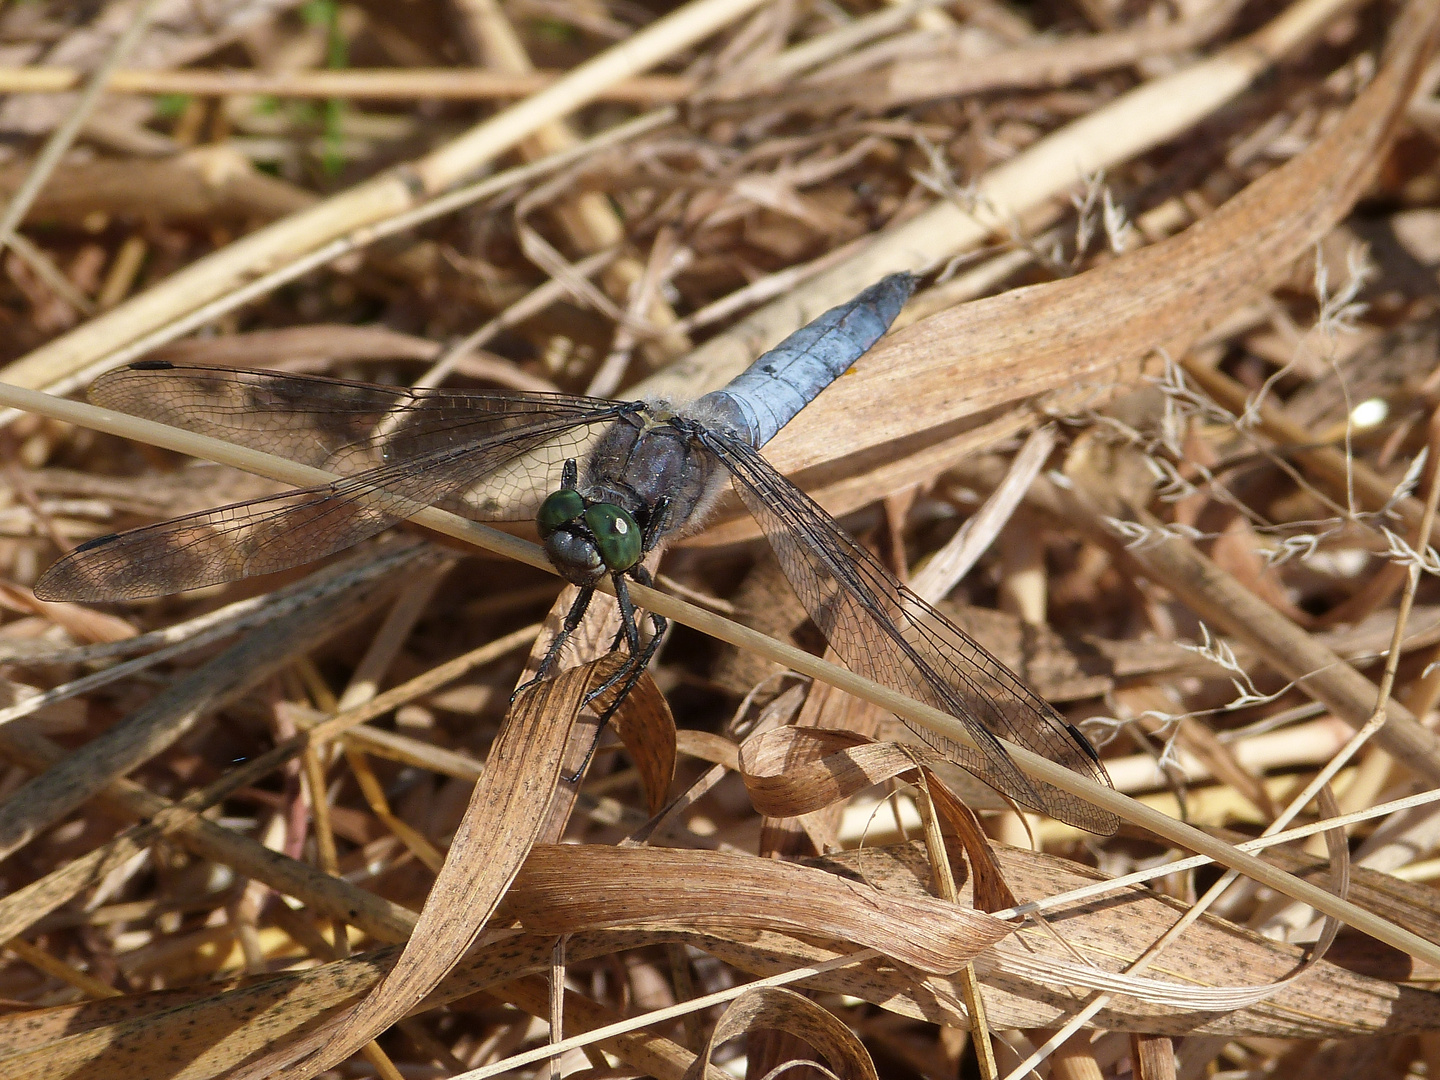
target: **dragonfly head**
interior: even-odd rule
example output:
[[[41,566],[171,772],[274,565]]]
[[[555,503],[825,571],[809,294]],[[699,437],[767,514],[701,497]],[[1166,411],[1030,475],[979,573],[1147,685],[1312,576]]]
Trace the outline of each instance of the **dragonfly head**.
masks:
[[[563,577],[577,585],[593,584],[609,573],[624,572],[639,562],[643,554],[643,534],[632,515],[617,504],[587,501],[576,489],[566,487],[551,493],[542,504],[536,516],[536,523],[548,557]]]

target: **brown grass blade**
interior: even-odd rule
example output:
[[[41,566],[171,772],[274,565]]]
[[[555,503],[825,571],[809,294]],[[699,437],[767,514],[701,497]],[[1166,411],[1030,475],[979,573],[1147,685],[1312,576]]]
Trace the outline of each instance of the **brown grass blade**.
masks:
[[[1006,926],[981,914],[930,898],[905,898],[903,903],[858,884],[803,867],[723,853],[664,849],[609,849],[592,846],[537,846],[508,895],[508,908],[530,929],[560,933],[624,925],[678,923],[694,926],[780,928],[852,941],[928,971],[953,971],[1009,930]]]
[[[1026,926],[977,960],[992,1022],[997,1027],[1054,1027],[1074,1009],[1074,991],[1062,987],[1058,970],[1041,977],[1007,970],[1008,956],[1060,966],[1075,963],[1075,950],[1083,960],[1109,973],[1123,970],[1187,909],[1185,904],[1140,887],[1045,913],[1054,933]],[[1119,995],[1095,1018],[1095,1027],[1177,1034],[1187,1029],[1230,1035],[1241,1028],[1292,1037],[1338,1037],[1376,1029],[1411,1030],[1432,1024],[1440,1005],[1423,990],[1362,976],[1322,959],[1298,984],[1285,987],[1266,1001],[1239,1009],[1204,1013]],[[1154,978],[1196,987],[1262,986],[1293,973],[1307,955],[1304,948],[1271,940],[1228,921],[1207,914],[1172,946],[1149,974]],[[1060,894],[1105,877],[1078,864],[1049,855],[996,845],[996,853],[1007,881],[1022,901]],[[881,888],[919,897],[929,888],[929,866],[920,846],[857,851],[819,861],[820,865],[847,867]]]
[[[23,590],[7,584],[0,584],[0,595],[9,603],[19,608],[28,608],[51,619],[58,625],[64,627],[71,637],[81,642],[110,643],[133,639],[137,632],[130,623],[120,617],[96,611],[79,604],[41,601],[27,590]]]

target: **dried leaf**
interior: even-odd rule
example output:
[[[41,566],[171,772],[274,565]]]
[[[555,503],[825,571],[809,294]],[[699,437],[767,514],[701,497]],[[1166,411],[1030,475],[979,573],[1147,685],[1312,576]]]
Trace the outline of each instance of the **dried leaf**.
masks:
[[[506,899],[509,910],[531,930],[565,933],[605,927],[671,924],[762,929],[781,928],[854,942],[928,971],[952,972],[1009,930],[1002,922],[932,898],[898,898],[814,869],[725,853],[664,849],[565,845],[536,847]]]
[[[803,1040],[820,1052],[833,1067],[837,1076],[878,1079],[872,1059],[859,1039],[830,1013],[801,995],[783,988],[761,987],[747,992],[732,1002],[717,1021],[697,1061],[686,1075],[686,1080],[698,1080],[719,1043],[759,1028],[778,1030]]]
[[[648,673],[643,674],[627,696],[613,719],[614,726],[639,774],[646,793],[649,812],[656,815],[665,804],[674,775],[677,755],[677,738],[675,722],[667,700]],[[607,700],[603,697],[595,703],[602,712]]]

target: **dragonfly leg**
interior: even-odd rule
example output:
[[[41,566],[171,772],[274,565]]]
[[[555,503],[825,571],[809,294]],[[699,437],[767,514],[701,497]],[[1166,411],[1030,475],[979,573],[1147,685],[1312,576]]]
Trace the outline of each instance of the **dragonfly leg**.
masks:
[[[617,639],[622,636],[629,648],[630,658],[618,671],[586,697],[587,704],[619,685],[612,701],[601,714],[591,744],[584,760],[574,773],[563,778],[569,783],[575,783],[588,767],[606,727],[644,672],[662,642],[669,621],[652,612],[648,614],[652,630],[651,639],[641,647],[635,609],[622,573],[613,574],[617,600],[620,607],[622,627]],[[640,584],[650,586],[651,578],[643,566],[637,566],[628,571]]]
[[[668,623],[663,617],[649,612],[653,636],[642,647],[636,611],[625,580],[625,574],[616,572],[612,576],[621,618],[621,625],[614,648],[624,639],[631,658],[613,675],[588,695],[587,701],[592,701],[620,683],[624,684],[613,703],[606,711],[606,718],[613,713],[643,672],[660,645]],[[651,577],[643,566],[636,565],[627,572],[641,584],[647,586],[651,585]]]
[[[512,702],[523,691],[548,678],[566,641],[579,625],[590,605],[594,592],[593,586],[582,586],[579,591],[566,616],[561,629],[553,639],[537,669],[536,675],[515,690],[511,697]]]
[[[651,624],[651,637],[645,647],[637,665],[636,679],[639,673],[644,671],[661,644],[669,623],[664,617],[652,612],[648,612],[648,618]],[[644,587],[653,587],[653,579],[643,565],[637,565],[630,572],[636,581]],[[634,625],[634,608],[626,588],[623,593],[625,605],[629,606],[632,628]],[[634,630],[638,638],[638,626]]]

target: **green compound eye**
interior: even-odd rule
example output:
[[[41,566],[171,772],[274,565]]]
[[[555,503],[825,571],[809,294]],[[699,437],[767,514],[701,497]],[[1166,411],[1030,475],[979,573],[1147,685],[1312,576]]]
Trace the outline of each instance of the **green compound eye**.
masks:
[[[587,508],[584,513],[585,522],[595,539],[595,544],[607,568],[613,572],[624,571],[635,565],[643,553],[643,539],[641,531],[632,516],[620,507],[605,502]]]
[[[547,538],[564,525],[575,520],[585,513],[585,503],[579,492],[573,489],[560,489],[547,496],[536,514],[536,524],[542,540]]]

